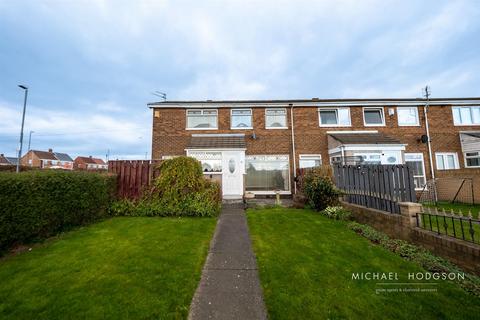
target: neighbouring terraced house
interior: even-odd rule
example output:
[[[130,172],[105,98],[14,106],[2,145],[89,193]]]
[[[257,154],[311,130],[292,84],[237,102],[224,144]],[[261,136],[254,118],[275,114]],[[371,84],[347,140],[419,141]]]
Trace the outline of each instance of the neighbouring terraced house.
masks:
[[[153,114],[152,159],[166,159],[181,155],[189,155],[201,161],[205,175],[222,183],[223,198],[241,198],[246,191],[256,195],[285,194],[294,194],[296,169],[331,163],[356,164],[362,163],[387,164],[409,163],[414,169],[415,186],[419,191],[432,176],[467,175],[477,174],[480,167],[480,98],[467,98],[423,99],[314,99],[305,100],[195,101],[169,101],[150,103]]]

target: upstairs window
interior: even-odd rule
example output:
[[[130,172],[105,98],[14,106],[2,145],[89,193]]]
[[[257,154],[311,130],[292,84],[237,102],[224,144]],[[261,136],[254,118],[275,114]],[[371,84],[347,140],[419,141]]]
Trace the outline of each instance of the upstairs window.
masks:
[[[381,108],[363,108],[364,124],[366,126],[384,126],[385,124],[384,112],[383,108],[379,107]]]
[[[338,108],[328,109],[318,108],[319,118],[319,122],[320,126],[324,126],[328,127],[333,126],[349,126],[351,125],[349,108]]]
[[[480,106],[469,106],[467,107],[452,107],[454,125],[480,125]]]
[[[397,111],[398,123],[399,126],[419,126],[419,121],[418,108],[416,107],[397,107]]]
[[[287,113],[285,108],[268,108],[270,109],[266,109],[265,122],[266,120],[266,128],[269,129],[284,129],[288,128],[287,125]]]
[[[231,128],[234,129],[249,129],[253,128],[252,123],[252,110],[250,109],[232,109],[231,112]]]
[[[196,129],[200,130],[211,129],[217,129],[217,121],[218,111],[210,109],[200,109],[196,110],[187,110],[187,129]]]
[[[436,158],[437,169],[440,170],[444,170],[459,169],[458,157],[456,153],[437,153],[435,154]]]

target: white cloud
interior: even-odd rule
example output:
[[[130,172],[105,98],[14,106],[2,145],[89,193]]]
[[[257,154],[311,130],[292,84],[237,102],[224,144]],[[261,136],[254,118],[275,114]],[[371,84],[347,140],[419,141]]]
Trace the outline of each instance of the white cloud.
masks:
[[[125,118],[114,117],[104,113],[84,113],[77,110],[55,111],[28,105],[24,131],[25,137],[25,149],[29,131],[34,131],[32,147],[43,149],[54,148],[54,150],[72,153],[72,155],[103,155],[109,149],[113,153],[128,155],[125,151],[131,148],[135,151],[142,149],[149,151],[151,140],[150,119],[144,116]],[[5,102],[0,102],[0,142],[10,145],[10,150],[5,150],[11,153],[17,147],[21,121],[21,111]]]

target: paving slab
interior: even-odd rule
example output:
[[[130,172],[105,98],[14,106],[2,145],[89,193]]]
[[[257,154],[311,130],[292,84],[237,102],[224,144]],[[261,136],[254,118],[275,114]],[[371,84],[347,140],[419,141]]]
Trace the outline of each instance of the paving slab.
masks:
[[[206,264],[208,267],[208,269],[220,269],[243,270],[256,270],[257,268],[255,257],[254,255],[249,253],[235,252],[236,253],[228,252],[221,252],[210,252],[207,257]]]
[[[212,319],[267,319],[267,315],[260,283],[256,261],[252,247],[245,214],[243,207],[238,205],[224,205],[216,227],[215,233],[210,245],[210,249],[203,269],[200,283],[192,300],[190,308],[189,319],[195,320]]]

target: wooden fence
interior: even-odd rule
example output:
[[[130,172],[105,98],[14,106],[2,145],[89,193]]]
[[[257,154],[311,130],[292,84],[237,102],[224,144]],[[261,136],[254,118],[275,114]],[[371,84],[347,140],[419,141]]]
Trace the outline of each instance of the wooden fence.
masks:
[[[157,168],[160,161],[154,160],[118,160],[114,161],[109,161],[108,172],[113,173],[117,175],[117,193],[120,198],[131,199],[138,199],[142,194],[145,188],[149,186],[152,180],[158,176],[159,172]]]
[[[348,202],[393,213],[400,213],[399,209],[398,202],[416,202],[416,197],[413,176],[413,169],[406,165],[400,164],[398,165],[334,165],[334,180],[338,188],[342,190],[345,194],[344,199]]]

